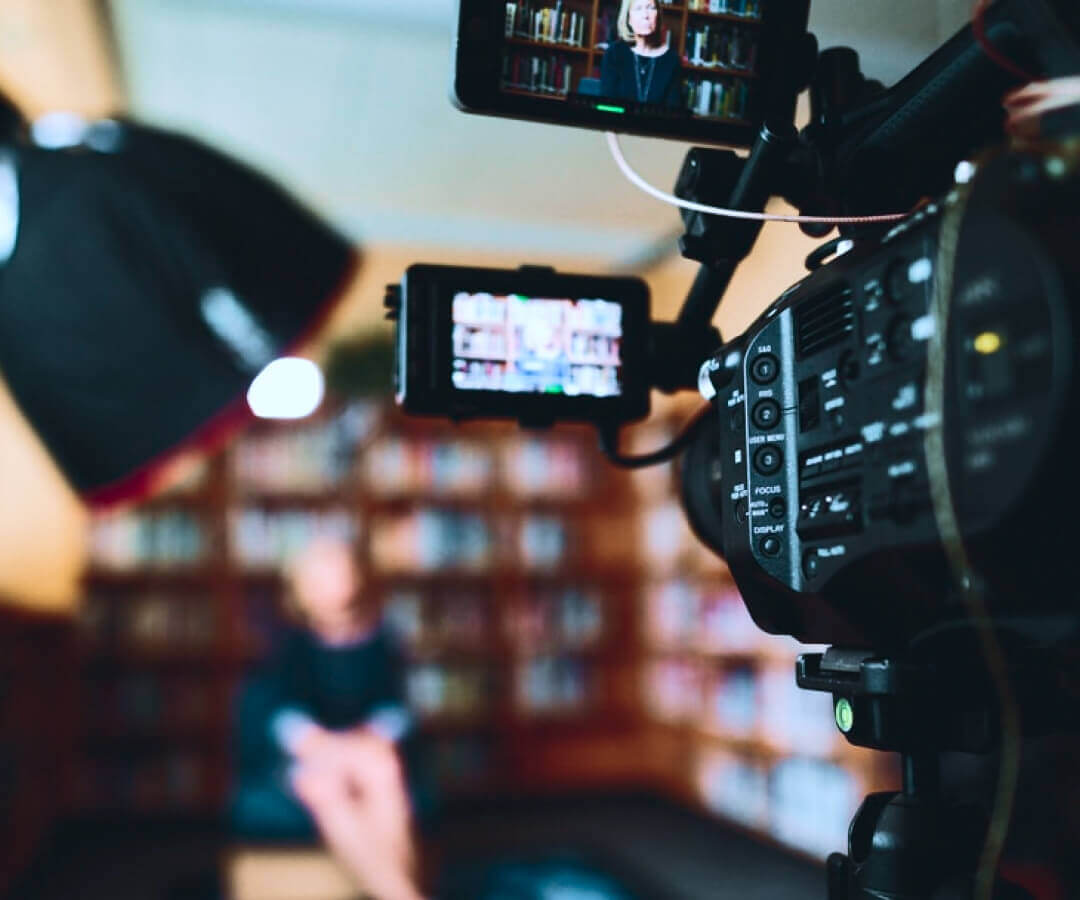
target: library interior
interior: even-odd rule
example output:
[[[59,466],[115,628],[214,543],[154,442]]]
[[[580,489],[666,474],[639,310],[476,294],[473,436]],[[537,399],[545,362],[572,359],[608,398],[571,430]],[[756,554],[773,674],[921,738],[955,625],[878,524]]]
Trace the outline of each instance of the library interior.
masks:
[[[757,627],[724,560],[695,537],[683,508],[677,460],[630,472],[610,465],[587,424],[540,427],[406,415],[394,404],[392,326],[384,320],[384,290],[415,262],[511,268],[530,263],[582,274],[633,275],[649,284],[654,318],[674,318],[698,270],[678,253],[679,216],[622,180],[598,132],[464,115],[446,100],[455,4],[447,0],[6,0],[0,4],[1,195],[20,185],[15,223],[0,223],[0,462],[4,489],[0,567],[0,897],[306,900],[415,897],[682,900],[826,897],[826,857],[848,849],[849,825],[867,794],[900,788],[899,756],[849,744],[830,695],[797,687],[797,655],[821,649]],[[1073,742],[1055,735],[1027,754],[1001,870],[1037,898],[1065,898],[1080,888],[1080,789]],[[527,97],[597,91],[619,4],[605,0],[509,2],[501,89]],[[682,59],[682,104],[699,119],[741,120],[755,67],[753,34],[767,0],[660,0],[669,44]],[[858,46],[868,72],[888,85],[971,19],[968,0],[927,0],[901,5],[813,0],[810,24],[822,43]],[[803,261],[820,243],[786,223],[769,223],[734,278],[714,324],[734,337],[805,272]],[[515,361],[483,295],[454,300],[460,386],[491,387],[492,360]],[[601,303],[569,352],[572,390],[617,392],[618,343]],[[624,430],[622,449],[643,454],[676,438],[703,401],[692,391],[652,396],[650,417]],[[654,184],[671,185],[688,145],[639,137],[624,139],[636,167]],[[992,782],[996,758],[958,754],[942,762],[962,784]],[[341,832],[337,814],[371,814],[386,786],[399,832],[378,835],[361,816]],[[275,355],[282,366],[245,383],[235,374]],[[268,315],[267,333],[251,322],[230,287]],[[400,860],[408,885],[381,871],[378,857]],[[213,343],[194,326],[194,303],[222,340]],[[362,884],[348,858],[353,850],[376,875]]]

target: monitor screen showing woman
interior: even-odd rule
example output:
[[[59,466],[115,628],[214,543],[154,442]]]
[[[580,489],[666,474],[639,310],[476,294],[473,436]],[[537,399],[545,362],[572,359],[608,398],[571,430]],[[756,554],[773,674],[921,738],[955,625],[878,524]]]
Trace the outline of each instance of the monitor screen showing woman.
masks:
[[[744,125],[751,116],[751,91],[756,82],[759,45],[765,40],[761,0],[693,0],[675,5],[654,0],[623,0],[595,4],[571,0],[524,0],[507,3],[500,86],[503,93],[580,103],[639,116],[709,119]]]
[[[600,94],[605,97],[676,108],[681,104],[681,63],[677,50],[670,45],[670,31],[663,28],[663,13],[655,0],[623,0],[617,23],[619,40],[609,44],[602,58]]]

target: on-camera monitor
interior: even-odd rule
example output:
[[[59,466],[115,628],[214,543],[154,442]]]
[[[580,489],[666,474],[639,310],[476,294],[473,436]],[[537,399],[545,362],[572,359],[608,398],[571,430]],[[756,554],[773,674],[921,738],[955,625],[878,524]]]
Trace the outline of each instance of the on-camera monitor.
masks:
[[[579,299],[536,297],[515,294],[469,293],[461,290],[452,300],[452,384],[457,390],[604,398],[622,394],[622,372],[623,308],[620,303],[602,299]]]
[[[461,0],[454,98],[465,110],[590,127],[750,146],[766,114],[766,105],[794,105],[795,93],[779,88],[797,43],[806,31],[809,0]]]

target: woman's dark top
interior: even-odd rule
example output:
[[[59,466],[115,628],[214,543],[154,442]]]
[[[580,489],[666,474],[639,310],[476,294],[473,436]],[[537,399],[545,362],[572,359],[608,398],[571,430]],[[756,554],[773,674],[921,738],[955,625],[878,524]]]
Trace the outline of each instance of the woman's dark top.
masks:
[[[309,631],[299,629],[286,633],[277,650],[249,683],[241,702],[237,754],[240,768],[249,771],[273,767],[283,761],[284,755],[272,736],[270,723],[276,713],[288,709],[303,713],[330,730],[359,726],[380,708],[405,705],[404,659],[394,639],[385,627],[379,627],[371,636],[359,642],[338,647],[325,644]]]
[[[306,810],[293,796],[286,776],[291,760],[276,737],[271,723],[284,710],[302,714],[330,729],[343,729],[366,724],[374,714],[391,709],[405,710],[405,658],[394,635],[383,625],[365,640],[342,646],[326,645],[310,632],[298,629],[286,633],[269,660],[241,687],[234,712],[233,756],[234,782],[230,799],[230,822],[234,833],[249,838],[314,839],[315,826]],[[429,824],[435,811],[436,791],[424,744],[416,731],[408,731],[398,744],[415,813],[421,827]]]
[[[671,47],[658,56],[650,57],[636,54],[629,43],[619,41],[610,45],[603,56],[601,64],[601,96],[676,108],[681,105],[681,65],[677,52]]]

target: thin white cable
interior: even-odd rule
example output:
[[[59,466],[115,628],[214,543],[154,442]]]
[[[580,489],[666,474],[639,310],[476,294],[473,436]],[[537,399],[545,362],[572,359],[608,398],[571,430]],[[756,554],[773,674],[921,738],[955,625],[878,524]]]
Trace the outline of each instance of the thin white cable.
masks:
[[[711,206],[681,199],[658,189],[646,182],[629,164],[623,155],[616,134],[610,131],[605,133],[613,158],[624,175],[638,188],[662,201],[678,207],[703,213],[747,220],[762,221],[777,221],[804,224],[871,224],[896,222],[907,218],[911,213],[870,216],[836,217],[785,215],[752,212]]]

